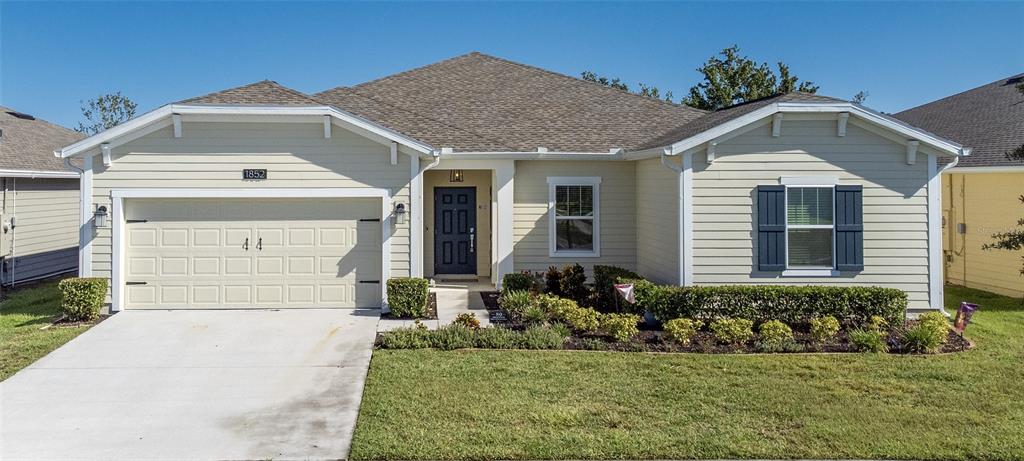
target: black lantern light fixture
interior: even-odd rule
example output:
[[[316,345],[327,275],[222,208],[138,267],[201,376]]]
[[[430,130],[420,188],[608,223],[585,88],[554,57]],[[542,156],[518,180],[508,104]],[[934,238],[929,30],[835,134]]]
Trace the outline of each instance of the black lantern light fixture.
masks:
[[[449,181],[453,183],[460,183],[464,181],[464,171],[460,169],[450,170],[450,176]]]

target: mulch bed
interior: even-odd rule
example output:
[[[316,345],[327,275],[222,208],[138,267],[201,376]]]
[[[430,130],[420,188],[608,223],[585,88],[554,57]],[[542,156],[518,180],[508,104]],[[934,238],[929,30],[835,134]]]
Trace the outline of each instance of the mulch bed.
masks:
[[[110,317],[110,314],[103,314],[93,321],[69,321],[66,316],[62,314],[58,317],[50,324],[43,327],[43,329],[54,328],[70,328],[94,325],[98,324]]]
[[[437,319],[437,305],[436,294],[432,292],[428,294],[427,311],[427,316],[421,318],[419,319],[433,320]],[[411,320],[416,319],[412,317],[401,317],[393,316],[390,312],[388,313],[381,314],[381,318],[384,319]]]

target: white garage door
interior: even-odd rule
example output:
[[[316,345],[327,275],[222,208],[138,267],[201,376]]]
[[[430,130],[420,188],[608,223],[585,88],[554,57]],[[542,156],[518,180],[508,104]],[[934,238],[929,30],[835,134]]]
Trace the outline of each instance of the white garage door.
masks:
[[[379,307],[381,296],[381,207],[379,199],[128,199],[125,203],[126,255],[125,286],[126,308],[270,308]]]

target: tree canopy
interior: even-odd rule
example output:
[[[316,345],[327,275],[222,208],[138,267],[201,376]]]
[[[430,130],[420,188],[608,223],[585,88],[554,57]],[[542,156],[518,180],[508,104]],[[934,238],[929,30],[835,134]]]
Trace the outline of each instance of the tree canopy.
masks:
[[[101,95],[94,99],[87,101],[82,101],[81,110],[84,120],[79,122],[78,127],[74,130],[89,135],[93,135],[122,123],[134,117],[138,105],[120,93],[120,92],[109,94]]]

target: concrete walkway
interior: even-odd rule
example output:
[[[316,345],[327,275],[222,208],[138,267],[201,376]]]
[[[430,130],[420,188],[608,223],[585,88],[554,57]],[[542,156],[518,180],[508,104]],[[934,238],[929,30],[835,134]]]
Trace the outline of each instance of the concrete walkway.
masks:
[[[0,384],[0,459],[93,459],[116,460],[177,459],[201,460],[230,459],[345,459],[348,453],[370,358],[379,311],[311,310],[170,311],[127,311],[115,315]]]
[[[438,315],[438,320],[421,320],[421,322],[429,328],[434,329],[451,323],[459,314],[468,312],[474,314],[483,327],[489,325],[489,319],[487,311],[480,294],[481,291],[493,291],[494,287],[486,277],[475,280],[436,280],[430,291],[436,294]],[[411,320],[382,319],[378,325],[378,331],[387,331],[397,328],[412,326],[416,321]]]

